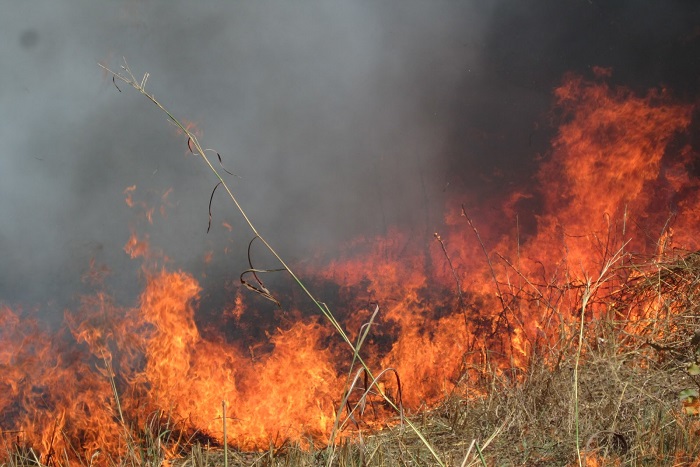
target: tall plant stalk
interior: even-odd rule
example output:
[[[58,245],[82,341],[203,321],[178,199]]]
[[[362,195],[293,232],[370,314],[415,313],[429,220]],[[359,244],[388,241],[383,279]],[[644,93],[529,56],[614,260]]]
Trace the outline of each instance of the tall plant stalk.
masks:
[[[124,63],[121,67],[122,72],[116,72],[101,64],[99,66],[112,75],[114,84],[118,80],[132,87],[142,94],[168,116],[169,120],[179,128],[182,133],[188,137],[188,145],[193,153],[201,157],[222,186],[250,229],[255,238],[259,239],[265,247],[275,258],[281,266],[281,270],[286,271],[327,319],[352,351],[353,361],[359,361],[371,382],[379,388],[377,380],[368,366],[359,354],[359,348],[355,346],[349,337],[326,304],[316,299],[305,285],[273,247],[257,229],[220,173],[207,155],[207,151],[200,143],[196,135],[168,110],[150,93],[146,91],[146,85],[150,75],[146,72],[140,81],[136,79],[124,57]],[[406,420],[407,425],[411,428],[426,446],[440,466],[445,466],[432,446],[414,424]],[[400,414],[403,410],[395,404],[383,391],[379,390],[387,403]],[[335,440],[335,433],[331,433],[331,440]]]
[[[601,286],[612,278],[609,272],[613,265],[619,261],[624,257],[624,249],[628,242],[625,242],[619,250],[609,259],[604,264],[597,279],[594,282],[589,276],[586,280],[581,300],[581,307],[577,348],[575,357],[574,368],[573,394],[574,402],[574,413],[575,435],[576,449],[578,465],[583,467],[583,460],[581,454],[580,438],[579,415],[579,368],[584,336],[585,324],[585,317],[587,309],[591,300]]]

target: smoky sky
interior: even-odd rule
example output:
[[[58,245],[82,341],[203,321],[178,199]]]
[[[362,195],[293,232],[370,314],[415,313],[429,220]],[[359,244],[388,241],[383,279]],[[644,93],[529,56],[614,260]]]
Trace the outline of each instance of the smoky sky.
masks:
[[[446,201],[464,194],[487,203],[493,194],[506,191],[531,179],[538,155],[546,154],[554,128],[549,124],[552,92],[567,71],[590,76],[593,65],[613,68],[612,82],[640,90],[664,85],[681,98],[696,102],[700,87],[700,17],[696,1],[563,1],[309,1],[203,2],[135,1],[16,2],[4,4],[0,18],[2,153],[0,160],[0,302],[59,313],[87,288],[81,279],[92,259],[111,268],[111,285],[129,301],[138,290],[137,265],[121,250],[133,230],[148,235],[152,245],[165,251],[175,267],[199,268],[205,252],[244,251],[250,234],[221,191],[214,196],[212,231],[207,235],[209,197],[216,179],[197,158],[187,154],[186,143],[153,105],[122,84],[119,92],[97,62],[118,69],[124,56],[135,74],[150,73],[149,90],[177,116],[194,123],[203,131],[202,144],[220,152],[227,168],[241,176],[230,180],[233,189],[257,226],[282,253],[296,262],[320,251],[331,257],[336,246],[357,237],[382,235],[393,227],[408,228],[420,238],[439,228]],[[134,199],[159,208],[162,194],[171,187],[164,218],[157,212],[153,226],[146,225],[124,202],[124,188],[135,185]],[[242,254],[217,255],[207,274],[206,287],[217,287],[217,273],[244,268]]]

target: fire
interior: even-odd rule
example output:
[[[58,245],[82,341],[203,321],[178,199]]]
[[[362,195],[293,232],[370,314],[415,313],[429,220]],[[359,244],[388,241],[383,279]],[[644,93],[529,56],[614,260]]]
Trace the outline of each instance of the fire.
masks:
[[[146,256],[149,250],[148,240],[140,240],[133,232],[127,243],[124,247],[124,251],[133,259]]]
[[[538,219],[538,241],[548,236],[551,244],[556,244],[556,236],[565,237],[562,247],[568,248],[568,264],[582,266],[570,269],[592,274],[606,249],[617,247],[630,238],[633,251],[651,253],[644,234],[658,235],[663,233],[663,223],[669,215],[669,207],[679,192],[678,179],[675,192],[668,190],[669,181],[663,164],[666,150],[672,138],[689,127],[692,106],[672,103],[664,91],[651,90],[646,96],[639,97],[622,88],[612,89],[606,84],[584,82],[580,77],[569,77],[555,93],[558,106],[571,121],[562,125],[553,143],[554,153],[552,159],[540,170],[539,179],[547,189],[545,196],[545,214]],[[584,241],[570,240],[578,237],[586,237]],[[685,171],[676,165],[672,171]]]
[[[447,203],[444,226],[430,243],[395,229],[382,238],[358,239],[333,260],[300,268],[312,285],[334,284],[337,315],[354,342],[377,304],[381,310],[360,353],[373,371],[388,369],[378,390],[410,412],[431,406],[462,387],[465,376],[478,376],[486,368],[525,369],[536,345],[555,343],[557,325],[579,313],[570,307],[581,294],[581,285],[599,276],[602,264],[620,252],[634,252],[651,258],[681,249],[696,249],[700,204],[698,182],[687,167],[694,155],[690,146],[677,143],[690,126],[693,106],[676,102],[666,90],[651,90],[643,96],[605,83],[612,72],[599,68],[595,82],[571,75],[554,91],[555,109],[562,121],[549,154],[536,175],[536,185],[504,194],[500,219],[489,219],[488,211],[468,202],[468,193]],[[135,428],[157,423],[178,427],[174,445],[199,433],[221,444],[225,417],[228,442],[242,449],[264,448],[291,440],[322,444],[328,441],[343,394],[352,354],[324,320],[301,310],[283,309],[267,339],[249,345],[203,334],[196,320],[202,288],[192,274],[155,265],[148,239],[133,233],[123,250],[143,262],[144,289],[134,307],[120,307],[103,291],[82,299],[79,309],[66,311],[64,330],[49,330],[21,309],[0,305],[0,429],[4,438],[0,451],[17,444],[40,452],[45,463],[53,456],[74,456],[101,461],[121,456],[139,433]],[[219,310],[239,324],[254,310],[256,299],[239,292],[227,310]],[[346,427],[381,426],[391,415],[378,397],[366,421],[358,414]],[[519,217],[525,202],[538,206],[528,230],[519,232]],[[133,200],[135,185],[125,189],[126,204],[142,209],[150,223],[153,209]],[[554,316],[551,303],[569,312],[567,316]],[[160,197],[162,218],[170,190]],[[564,293],[549,284],[570,284]],[[176,456],[172,445],[166,455]],[[595,313],[606,309],[595,304]]]
[[[0,402],[3,418],[3,434],[9,433],[11,437],[21,440],[23,445],[30,446],[44,454],[46,461],[67,447],[67,440],[80,440],[80,451],[90,453],[105,450],[118,454],[123,452],[112,408],[113,404],[109,381],[96,370],[94,363],[80,358],[80,352],[64,333],[50,335],[35,322],[30,319],[21,319],[19,314],[4,306],[0,311],[0,321],[3,325],[1,338],[5,349],[0,356],[0,364],[3,369],[3,390]]]
[[[156,408],[168,407],[176,419],[187,419],[195,426],[220,439],[223,435],[221,400],[231,409],[227,414],[230,439],[243,448],[251,449],[268,443],[271,435],[282,440],[311,434],[320,437],[330,429],[333,400],[341,388],[330,353],[322,349],[319,340],[329,332],[316,324],[295,323],[289,330],[281,330],[270,339],[274,348],[270,353],[256,359],[233,347],[222,343],[205,341],[199,333],[194,321],[195,310],[192,304],[200,291],[199,286],[192,277],[182,272],[175,273],[161,272],[150,278],[141,299],[139,310],[142,319],[154,327],[145,343],[147,363],[140,377],[150,387],[149,400]]]

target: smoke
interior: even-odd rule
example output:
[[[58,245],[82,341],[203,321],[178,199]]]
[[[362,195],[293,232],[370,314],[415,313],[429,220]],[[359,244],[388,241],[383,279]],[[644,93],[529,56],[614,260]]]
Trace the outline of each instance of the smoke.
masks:
[[[87,287],[81,280],[92,258],[113,268],[110,285],[129,298],[138,290],[135,267],[121,249],[134,229],[145,234],[181,268],[202,268],[202,257],[211,250],[217,258],[206,272],[213,288],[225,272],[235,275],[245,266],[243,255],[250,234],[221,191],[214,196],[212,232],[207,235],[208,200],[215,181],[155,107],[129,89],[117,90],[97,66],[98,61],[117,69],[125,55],[135,73],[150,72],[149,88],[175,115],[195,123],[203,132],[202,143],[220,152],[228,169],[240,175],[230,183],[254,221],[282,254],[297,261],[320,251],[331,255],[336,246],[356,237],[382,235],[392,226],[411,227],[419,241],[440,226],[445,200],[461,196],[479,204],[531,179],[535,157],[549,150],[551,91],[566,71],[589,73],[592,66],[612,67],[614,81],[641,88],[664,85],[686,98],[698,99],[698,7],[692,2],[555,2],[412,2],[202,2],[132,0],[97,6],[90,2],[15,4],[0,19],[5,72],[0,77],[3,124],[0,128],[5,155],[0,160],[0,301],[40,306],[57,314]],[[152,227],[124,203],[124,188],[135,184],[134,198],[156,208]]]

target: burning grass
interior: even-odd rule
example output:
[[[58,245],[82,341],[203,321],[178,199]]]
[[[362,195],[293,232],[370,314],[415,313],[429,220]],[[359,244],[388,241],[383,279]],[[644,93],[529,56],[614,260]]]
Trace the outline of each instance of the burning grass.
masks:
[[[318,317],[287,309],[260,347],[233,345],[222,336],[208,339],[194,321],[201,287],[192,275],[149,265],[149,245],[133,235],[125,251],[144,260],[146,285],[135,308],[119,308],[102,292],[85,299],[80,313],[66,312],[66,329],[53,335],[9,308],[0,308],[0,357],[0,366],[7,375],[0,382],[0,421],[5,465],[290,465],[626,465],[691,464],[700,454],[700,340],[698,307],[700,254],[677,251],[678,245],[698,249],[694,220],[700,210],[696,181],[687,168],[693,152],[689,146],[672,155],[668,144],[690,125],[692,106],[675,104],[662,92],[639,97],[626,90],[570,77],[554,94],[566,119],[553,143],[553,154],[538,173],[538,180],[551,182],[552,192],[516,193],[504,209],[516,212],[518,199],[543,198],[535,229],[521,241],[520,233],[485,225],[481,234],[465,208],[447,210],[444,229],[430,248],[413,248],[400,232],[365,243],[370,251],[355,251],[305,275],[313,281],[333,283],[347,310],[334,311],[315,297],[253,225],[225,182],[221,155],[201,146],[197,134],[170,114],[145,88],[149,74],[138,82],[126,65],[113,76],[148,97],[187,137],[187,148],[206,163],[250,229],[252,238],[278,260],[280,269],[258,270],[249,249],[249,269],[241,274],[241,285],[280,308],[280,298],[261,281],[263,272],[285,272],[316,307]],[[233,314],[236,326],[243,315],[258,316],[238,295]],[[671,219],[658,208],[664,198],[678,206]],[[133,205],[134,188],[127,190],[127,202]],[[215,153],[222,171],[215,168],[211,156]],[[653,242],[648,232],[662,232]]]
[[[575,427],[578,422],[582,465],[696,465],[700,450],[700,423],[697,400],[681,399],[684,390],[700,387],[700,380],[687,369],[700,355],[700,312],[700,264],[695,253],[669,262],[632,263],[609,272],[617,279],[627,277],[624,283],[618,283],[613,292],[596,300],[610,311],[605,315],[585,320],[580,359],[577,367],[579,327],[575,320],[561,328],[556,342],[533,352],[526,369],[513,368],[506,371],[498,367],[499,356],[484,352],[482,363],[466,368],[454,392],[436,407],[414,415],[413,421],[447,465],[577,465],[577,440]],[[435,465],[435,461],[420,440],[404,427],[395,426],[378,432],[368,432],[358,438],[344,440],[336,451],[335,465],[348,466]],[[291,465],[308,466],[325,464],[329,453],[324,450],[305,450],[287,445],[258,454],[233,453],[236,465]],[[209,463],[204,462],[200,451],[198,460],[193,454],[180,465],[215,465],[221,458],[221,452],[209,453]],[[578,380],[578,403],[574,397],[575,372]],[[533,293],[522,300],[536,300]]]
[[[606,314],[584,320],[580,363],[577,367],[579,324],[575,319],[561,326],[555,342],[535,348],[526,368],[503,369],[500,356],[483,349],[477,363],[465,367],[455,390],[438,405],[411,416],[416,431],[400,425],[398,419],[382,430],[363,429],[341,440],[333,450],[284,442],[263,452],[224,451],[217,439],[179,431],[177,424],[165,414],[151,416],[148,423],[137,430],[124,424],[122,436],[129,446],[122,458],[108,460],[107,465],[151,465],[206,466],[223,465],[226,454],[228,465],[293,466],[337,465],[348,466],[438,465],[435,458],[415,432],[419,431],[445,465],[575,465],[577,461],[577,423],[582,464],[587,465],[692,465],[700,455],[700,426],[698,397],[683,397],[685,391],[700,389],[700,380],[692,368],[700,354],[700,264],[695,253],[667,262],[630,263],[610,270],[608,280],[618,282],[609,294],[592,296],[591,304],[605,306]],[[69,460],[70,452],[50,458],[31,447],[14,442],[20,434],[3,433],[10,454],[2,466],[103,464],[97,450],[93,459]],[[537,300],[537,294],[521,295],[523,301]],[[577,379],[578,402],[572,385]]]

